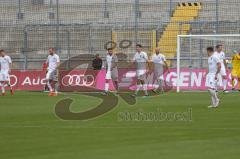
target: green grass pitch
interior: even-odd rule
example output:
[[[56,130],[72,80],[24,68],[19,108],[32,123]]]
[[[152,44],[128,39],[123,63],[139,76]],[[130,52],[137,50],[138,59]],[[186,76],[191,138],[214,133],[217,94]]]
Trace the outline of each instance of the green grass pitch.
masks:
[[[126,102],[120,99],[118,106],[113,110],[100,117],[87,121],[65,121],[58,118],[54,112],[54,107],[56,102],[65,97],[70,97],[75,100],[71,108],[74,111],[83,111],[89,109],[101,101],[95,98],[77,94],[67,94],[56,97],[49,97],[44,93],[19,91],[13,96],[0,97],[0,159],[69,159],[73,158],[90,159],[204,159],[210,159],[214,158],[223,159],[238,159],[240,155],[240,95],[237,93],[221,94],[221,103],[219,109],[211,109],[207,108],[210,102],[208,93],[169,93],[155,97],[143,98],[137,98],[137,104],[133,106],[127,105]],[[191,109],[192,113],[192,120],[180,121],[155,121],[119,120],[119,114],[123,112],[136,112],[140,111],[149,112],[154,112],[159,109],[163,112],[184,112]]]

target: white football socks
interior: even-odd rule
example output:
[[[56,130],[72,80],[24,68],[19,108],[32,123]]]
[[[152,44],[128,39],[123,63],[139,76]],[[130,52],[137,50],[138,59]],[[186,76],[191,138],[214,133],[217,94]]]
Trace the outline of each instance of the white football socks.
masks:
[[[216,90],[210,89],[209,90],[209,91],[211,95],[212,102],[212,106],[216,107],[217,105],[217,101],[220,99],[218,99]]]
[[[53,89],[49,81],[48,80],[47,84],[50,92],[53,92]]]
[[[148,85],[146,84],[144,84],[143,87],[145,95],[148,95],[147,88]]]
[[[227,88],[227,81],[228,83],[227,79],[223,79],[223,89],[226,90]]]
[[[108,92],[109,90],[109,83],[105,83],[105,92]]]
[[[2,93],[5,93],[5,84],[0,83],[2,84],[0,84],[2,91]]]
[[[55,93],[58,93],[58,86],[59,86],[57,82],[54,87],[55,87]]]
[[[136,90],[135,91],[136,96],[137,95],[142,86],[141,84],[138,84]]]

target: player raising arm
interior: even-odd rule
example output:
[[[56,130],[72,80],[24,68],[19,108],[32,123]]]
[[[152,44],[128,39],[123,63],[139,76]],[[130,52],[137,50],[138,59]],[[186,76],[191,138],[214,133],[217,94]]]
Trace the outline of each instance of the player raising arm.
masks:
[[[208,107],[212,108],[216,108],[219,104],[219,100],[220,101],[217,95],[217,86],[218,74],[220,73],[221,69],[221,61],[218,56],[214,53],[214,51],[213,47],[209,47],[207,48],[208,60],[208,64],[209,68],[208,71],[209,71],[206,78],[206,87],[207,87],[210,94],[211,94],[212,104],[212,105]]]
[[[109,91],[109,84],[110,80],[113,80],[114,85],[117,92],[117,95],[119,90],[118,81],[118,70],[117,66],[118,60],[117,56],[113,54],[113,50],[114,49],[110,48],[108,49],[108,53],[106,57],[106,71],[105,84],[105,88],[104,95],[108,95]]]
[[[232,90],[235,90],[235,80],[237,77],[238,81],[238,89],[240,92],[240,49],[239,51],[235,51],[237,52],[233,55],[232,60],[232,69],[231,73],[232,83]]]
[[[12,61],[10,57],[6,55],[5,51],[1,49],[0,52],[0,64],[1,68],[0,75],[0,85],[2,89],[2,96],[5,96],[6,95],[5,90],[5,86],[8,85],[6,86],[10,87],[10,90],[12,96],[14,93],[10,83],[10,79],[9,74],[11,73]]]
[[[143,52],[142,49],[142,45],[138,44],[136,46],[136,51],[135,55],[133,59],[133,61],[136,65],[137,85],[136,83],[137,87],[134,94],[131,96],[136,97],[138,93],[141,88],[142,86],[145,94],[145,96],[149,96],[147,90],[147,84],[145,84],[145,79],[147,71],[148,58],[147,53]]]
[[[46,75],[47,84],[50,92],[49,91],[49,96],[57,96],[58,92],[57,93],[58,85],[58,69],[60,65],[60,59],[58,55],[57,56],[55,48],[50,48],[49,51],[49,55],[46,61],[46,63],[48,66],[48,71]]]

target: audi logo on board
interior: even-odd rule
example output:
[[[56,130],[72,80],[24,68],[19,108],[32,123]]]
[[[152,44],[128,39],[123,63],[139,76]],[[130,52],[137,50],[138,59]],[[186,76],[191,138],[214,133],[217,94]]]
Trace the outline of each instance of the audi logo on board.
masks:
[[[61,82],[63,86],[67,87],[68,86],[83,86],[88,87],[93,86],[94,82],[95,84],[95,79],[93,75],[88,75],[81,74],[77,75],[66,75],[62,78],[62,82]]]

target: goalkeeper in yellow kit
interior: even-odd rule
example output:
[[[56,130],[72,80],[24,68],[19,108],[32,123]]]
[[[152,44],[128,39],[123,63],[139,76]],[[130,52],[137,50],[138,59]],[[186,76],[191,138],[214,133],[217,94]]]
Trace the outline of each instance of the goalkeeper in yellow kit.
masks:
[[[232,90],[235,90],[235,79],[238,79],[238,89],[240,92],[240,49],[237,53],[237,50],[234,55],[232,57],[232,69],[231,73],[232,81]]]

